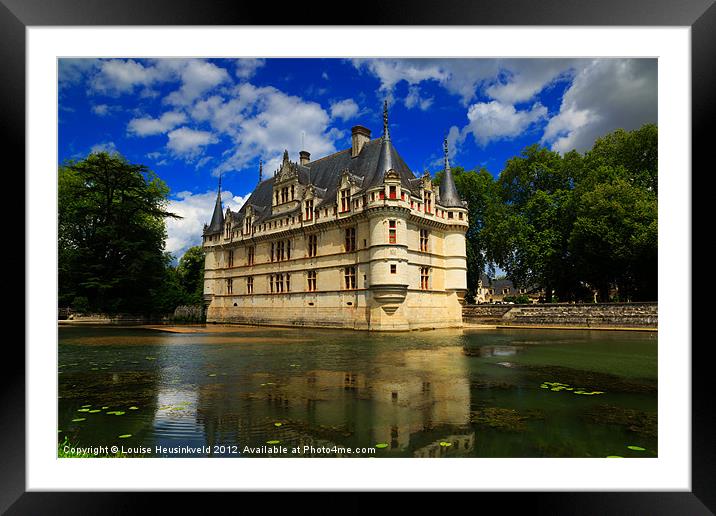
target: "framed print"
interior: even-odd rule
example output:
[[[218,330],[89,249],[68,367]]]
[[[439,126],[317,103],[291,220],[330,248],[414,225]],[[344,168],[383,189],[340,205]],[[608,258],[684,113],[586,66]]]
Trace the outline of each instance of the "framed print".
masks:
[[[715,7],[695,0],[680,6],[613,2],[609,5],[511,2],[512,7],[452,4],[377,7],[379,24],[360,8],[349,22],[302,25],[300,8],[270,14],[254,5],[234,10],[214,4],[112,4],[4,1],[0,7],[6,80],[0,84],[9,149],[24,149],[26,345],[4,377],[2,508],[12,514],[132,504],[121,491],[414,491],[521,492],[519,499],[560,511],[709,514],[716,506],[706,349],[692,344],[691,171],[706,156],[706,128],[713,115]],[[566,224],[564,261],[554,261],[548,238]],[[476,238],[472,214],[479,213],[487,236]]]

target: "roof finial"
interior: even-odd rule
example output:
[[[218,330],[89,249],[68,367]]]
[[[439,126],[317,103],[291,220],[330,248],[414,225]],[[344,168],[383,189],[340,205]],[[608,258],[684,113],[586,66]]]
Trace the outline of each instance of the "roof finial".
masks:
[[[221,189],[222,173],[224,172],[220,172],[220,174],[218,184],[218,191],[219,197],[221,193]]]
[[[262,171],[262,161],[260,158],[259,163],[259,183],[263,182],[262,181],[263,174]]]
[[[388,140],[390,139],[388,124],[388,103],[387,98],[385,101],[384,99],[383,121],[383,139]]]
[[[448,171],[450,170],[449,157],[449,152],[447,134],[444,139],[444,156],[445,170]]]
[[[285,163],[289,161],[289,157],[288,150],[285,150],[283,156],[283,162]]]

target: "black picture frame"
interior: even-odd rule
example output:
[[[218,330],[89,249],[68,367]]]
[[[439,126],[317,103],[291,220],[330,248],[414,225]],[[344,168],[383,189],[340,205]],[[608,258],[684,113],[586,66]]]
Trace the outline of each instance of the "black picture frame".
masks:
[[[338,3],[298,3],[279,7],[265,3],[242,3],[217,0],[192,1],[188,0],[0,0],[0,63],[4,66],[0,83],[0,108],[4,147],[19,159],[14,171],[25,170],[25,29],[30,26],[196,25],[298,25],[319,23],[329,25],[426,25],[675,26],[691,26],[692,48],[692,171],[701,164],[707,174],[714,168],[705,166],[710,153],[709,128],[713,124],[716,102],[716,7],[713,0],[684,0],[677,2],[661,0],[609,0],[597,2],[590,0],[505,0],[486,3],[467,0],[435,2],[418,0],[408,3],[382,1],[360,9],[343,9]],[[716,452],[709,352],[710,342],[703,341],[704,346],[692,346],[692,490],[688,492],[623,492],[479,493],[480,504],[494,498],[527,505],[534,514],[711,514],[716,512]],[[9,514],[103,514],[139,512],[157,495],[164,511],[185,507],[185,497],[175,494],[126,493],[26,492],[25,483],[25,353],[21,347],[6,340],[4,354],[9,365],[0,377],[3,409],[0,413],[0,511]],[[18,246],[13,267],[27,272],[24,253]],[[344,500],[340,507],[356,510],[364,503]],[[25,192],[23,174],[15,173],[19,191]],[[9,221],[8,231],[18,224],[19,209]],[[283,509],[275,497],[271,503],[271,511]],[[430,497],[415,495],[418,503],[430,503]],[[292,496],[283,502],[289,508],[297,503]],[[672,343],[688,349],[691,342]],[[692,253],[693,271],[699,269]],[[691,283],[691,277],[680,277],[680,281]],[[319,13],[333,14],[321,19]]]

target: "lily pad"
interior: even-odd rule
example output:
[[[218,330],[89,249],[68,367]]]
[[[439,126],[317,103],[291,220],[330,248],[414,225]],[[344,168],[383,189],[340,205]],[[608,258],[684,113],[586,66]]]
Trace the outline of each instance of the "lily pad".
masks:
[[[215,373],[211,373],[207,375],[210,377],[215,377],[218,375]]]
[[[623,458],[622,456],[612,455],[608,456],[605,458]]]
[[[119,435],[118,438],[122,439],[132,437],[132,434],[122,434],[124,435]]]
[[[379,449],[387,448],[389,446],[388,443],[379,443],[374,446]]]
[[[452,443],[443,441],[442,441],[438,444],[443,447],[447,447],[452,446]]]
[[[281,427],[282,425],[283,424],[279,422],[275,422],[274,425],[276,427]]]
[[[270,441],[266,441],[266,444],[274,445],[275,444],[279,444],[280,442],[280,440],[268,440]]]
[[[108,406],[102,406],[101,409],[104,410],[108,409],[110,407]]]
[[[628,448],[628,449],[636,451],[645,451],[645,448],[633,445],[630,445],[626,447]]]
[[[90,404],[85,404],[87,405],[82,405],[81,408],[87,408],[93,406]]]
[[[140,408],[136,406],[131,406],[130,405],[129,410],[137,410]]]
[[[84,421],[87,419],[85,418],[77,418],[70,420],[73,422],[79,422]]]
[[[88,412],[91,410],[88,408],[81,408],[76,411],[80,412]]]
[[[102,411],[99,409],[92,409],[94,410],[89,410],[89,413],[97,413]]]

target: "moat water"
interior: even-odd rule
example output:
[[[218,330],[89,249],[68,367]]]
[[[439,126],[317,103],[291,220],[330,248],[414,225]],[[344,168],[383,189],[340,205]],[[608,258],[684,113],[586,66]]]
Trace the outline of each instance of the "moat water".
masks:
[[[60,327],[58,362],[58,439],[81,447],[118,445],[147,457],[338,457],[657,457],[657,336],[656,332],[521,330],[444,330],[392,334],[326,330],[207,326],[182,328],[189,334],[128,327]]]

